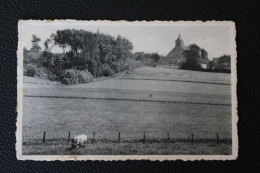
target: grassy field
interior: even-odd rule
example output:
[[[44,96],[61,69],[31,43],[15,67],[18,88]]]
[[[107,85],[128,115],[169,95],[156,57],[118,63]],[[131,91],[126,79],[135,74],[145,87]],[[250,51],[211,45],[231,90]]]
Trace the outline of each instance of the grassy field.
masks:
[[[23,82],[26,84],[34,84],[49,85],[59,85],[59,82],[47,80],[46,79],[42,79],[35,77],[24,76],[23,78]],[[33,85],[36,86],[38,85]]]
[[[200,82],[210,82],[215,83],[230,84],[231,80],[231,75],[227,73],[214,73],[204,72],[185,70],[175,69],[163,67],[151,68],[153,67],[144,67],[142,68],[136,69],[134,73],[124,76],[124,78],[143,79],[150,79],[171,80],[189,81]]]
[[[54,85],[41,85],[30,83],[24,83],[23,118],[23,154],[138,154],[231,154],[231,93],[230,85],[225,85],[202,83],[189,83],[173,81],[139,80],[117,78],[92,83],[72,86]],[[66,141],[69,131],[72,136],[84,133],[91,138],[94,130],[96,133],[97,143],[92,144],[88,144],[88,147],[73,151],[68,151],[69,146]],[[140,74],[140,71],[150,71],[158,68],[141,68],[131,74],[132,76]],[[147,143],[142,145],[141,141],[144,132],[146,132]],[[42,145],[42,139],[43,131],[46,131],[46,143]],[[216,146],[216,133],[218,133],[220,138],[221,143]],[[117,145],[118,132],[121,132],[121,143]],[[167,135],[169,131],[171,141],[169,143],[165,142]],[[191,139],[191,133],[193,133],[195,142],[191,143],[188,139]],[[154,78],[157,73],[152,73],[150,78]],[[226,80],[224,76],[222,81]]]

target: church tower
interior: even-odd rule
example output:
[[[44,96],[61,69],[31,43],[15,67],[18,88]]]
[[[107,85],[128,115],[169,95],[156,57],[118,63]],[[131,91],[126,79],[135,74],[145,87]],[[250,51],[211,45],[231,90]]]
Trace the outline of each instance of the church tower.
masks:
[[[185,58],[184,59],[183,53],[188,47],[184,45],[184,42],[180,34],[179,35],[178,37],[175,41],[175,47],[167,54],[167,58],[166,59],[168,60],[164,60],[169,64],[171,64],[175,67],[173,68],[179,68],[181,63],[183,62]]]
[[[175,42],[175,46],[177,47],[178,46],[182,47],[184,45],[184,41],[183,41],[181,36],[180,33],[176,41]]]

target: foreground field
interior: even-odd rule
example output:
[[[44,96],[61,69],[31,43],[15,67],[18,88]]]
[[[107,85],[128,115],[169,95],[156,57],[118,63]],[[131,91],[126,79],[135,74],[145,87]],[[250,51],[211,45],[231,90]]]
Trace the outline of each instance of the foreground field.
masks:
[[[169,131],[171,139],[184,139],[191,138],[191,133],[193,133],[195,139],[200,139],[215,140],[217,131],[221,139],[231,139],[231,111],[229,106],[192,105],[178,104],[141,102],[127,101],[86,100],[78,99],[64,99],[32,98],[24,97],[24,122],[27,122],[23,126],[23,138],[25,151],[31,141],[34,145],[36,141],[40,142],[35,146],[43,144],[41,142],[43,131],[46,131],[46,140],[61,139],[66,139],[69,131],[74,135],[84,133],[92,138],[92,132],[95,131],[97,140],[117,141],[118,132],[121,132],[121,140],[135,140],[142,139],[144,131],[147,139],[165,139]],[[69,104],[70,109],[66,109]],[[183,151],[187,150],[183,147]]]
[[[131,74],[118,78],[85,84],[72,86],[54,85],[40,85],[32,83],[24,83],[23,114],[23,154],[141,154],[231,154],[231,141],[232,137],[231,128],[231,85],[223,84],[210,84],[208,76],[213,75],[203,72],[205,78],[199,77],[208,83],[172,81],[144,80],[140,80],[126,79],[130,76],[136,76],[144,74],[156,68],[142,68]],[[68,131],[73,136],[84,133],[88,135],[89,139],[93,137],[93,131],[96,132],[97,143],[89,144],[86,148],[73,151],[68,150],[69,147],[67,141]],[[228,77],[217,74],[216,80],[219,82],[228,82]],[[44,130],[46,133],[46,143],[42,144],[42,137]],[[145,131],[147,143],[143,144],[141,141]],[[150,74],[152,78],[159,74],[162,68],[157,68],[159,72]],[[121,132],[121,143],[117,145],[118,133]],[[170,143],[164,142],[169,131]],[[216,132],[219,136],[220,144],[216,144]],[[189,142],[193,133],[194,139],[194,143]],[[200,80],[193,76],[192,80]],[[189,75],[186,71],[184,76]],[[168,76],[161,76],[162,79]]]

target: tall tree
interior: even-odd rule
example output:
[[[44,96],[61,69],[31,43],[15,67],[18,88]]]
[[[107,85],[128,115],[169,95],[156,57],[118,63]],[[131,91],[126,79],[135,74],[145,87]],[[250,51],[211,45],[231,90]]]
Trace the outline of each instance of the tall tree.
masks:
[[[32,51],[39,53],[37,52],[41,51],[41,48],[38,43],[42,40],[41,39],[35,35],[33,33],[32,38],[32,42],[31,40],[32,44]]]
[[[201,49],[201,58],[204,59],[208,59],[208,53],[205,49]]]
[[[211,60],[208,65],[208,69],[213,70],[214,69],[216,64],[215,63],[213,60]]]
[[[158,63],[160,59],[160,55],[159,57],[158,53],[153,53],[151,56],[151,57],[155,63]]]
[[[181,68],[186,69],[194,70],[198,70],[202,67],[201,66],[199,62],[199,58],[201,58],[200,56],[201,52],[201,48],[195,44],[192,44],[188,46],[188,50],[187,48],[183,53],[183,54],[186,59],[186,61],[181,64]]]

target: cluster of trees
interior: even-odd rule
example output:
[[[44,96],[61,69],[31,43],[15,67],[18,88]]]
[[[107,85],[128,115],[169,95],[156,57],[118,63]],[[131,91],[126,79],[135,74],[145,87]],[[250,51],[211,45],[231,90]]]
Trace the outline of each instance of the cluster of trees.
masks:
[[[192,44],[188,46],[188,49],[184,50],[183,54],[185,61],[182,62],[180,66],[181,69],[196,70],[201,70],[202,68],[201,63],[203,62],[207,64],[209,62],[208,55],[207,51],[205,49],[201,49],[198,45],[194,44]]]
[[[183,52],[184,60],[180,65],[180,69],[196,70],[212,72],[221,72],[230,73],[231,71],[231,56],[229,55],[224,55],[218,58],[214,58],[214,59],[210,61],[208,58],[208,54],[206,50],[201,48],[197,45],[196,44],[192,44]],[[204,68],[202,68],[202,64],[208,65]]]
[[[228,72],[229,74],[231,71],[231,56],[229,55],[225,55],[221,56],[219,58],[215,58],[209,62],[208,69],[212,71]]]
[[[59,30],[52,36],[55,44],[57,44],[63,49],[67,48],[69,50],[67,54],[67,58],[69,59],[69,65],[74,67],[78,69],[88,69],[94,77],[111,74],[130,68],[129,59],[133,57],[131,51],[133,47],[132,43],[127,39],[120,36],[116,38],[109,35],[101,34],[99,32],[95,33],[90,32],[83,30],[68,30]]]
[[[93,77],[108,76],[112,75],[118,72],[125,70],[132,70],[133,66],[133,57],[132,52],[133,46],[131,42],[127,39],[120,36],[116,38],[109,35],[100,33],[99,32],[94,33],[84,30],[68,29],[63,30],[58,30],[47,39],[44,42],[44,50],[41,55],[41,59],[45,59],[46,60],[43,65],[50,71],[54,73],[58,76],[62,76],[64,70],[73,69],[83,71],[87,70],[91,73]],[[42,50],[38,43],[42,40],[33,34],[32,41],[32,48],[29,52],[33,52],[38,53]],[[32,64],[36,62],[28,55],[28,51],[24,50],[24,58],[25,64]],[[59,46],[64,53],[55,54],[51,52],[52,46]]]
[[[155,67],[160,60],[161,56],[157,53],[141,53],[141,54],[139,53],[135,58],[140,61],[144,64],[148,66],[153,66]]]

